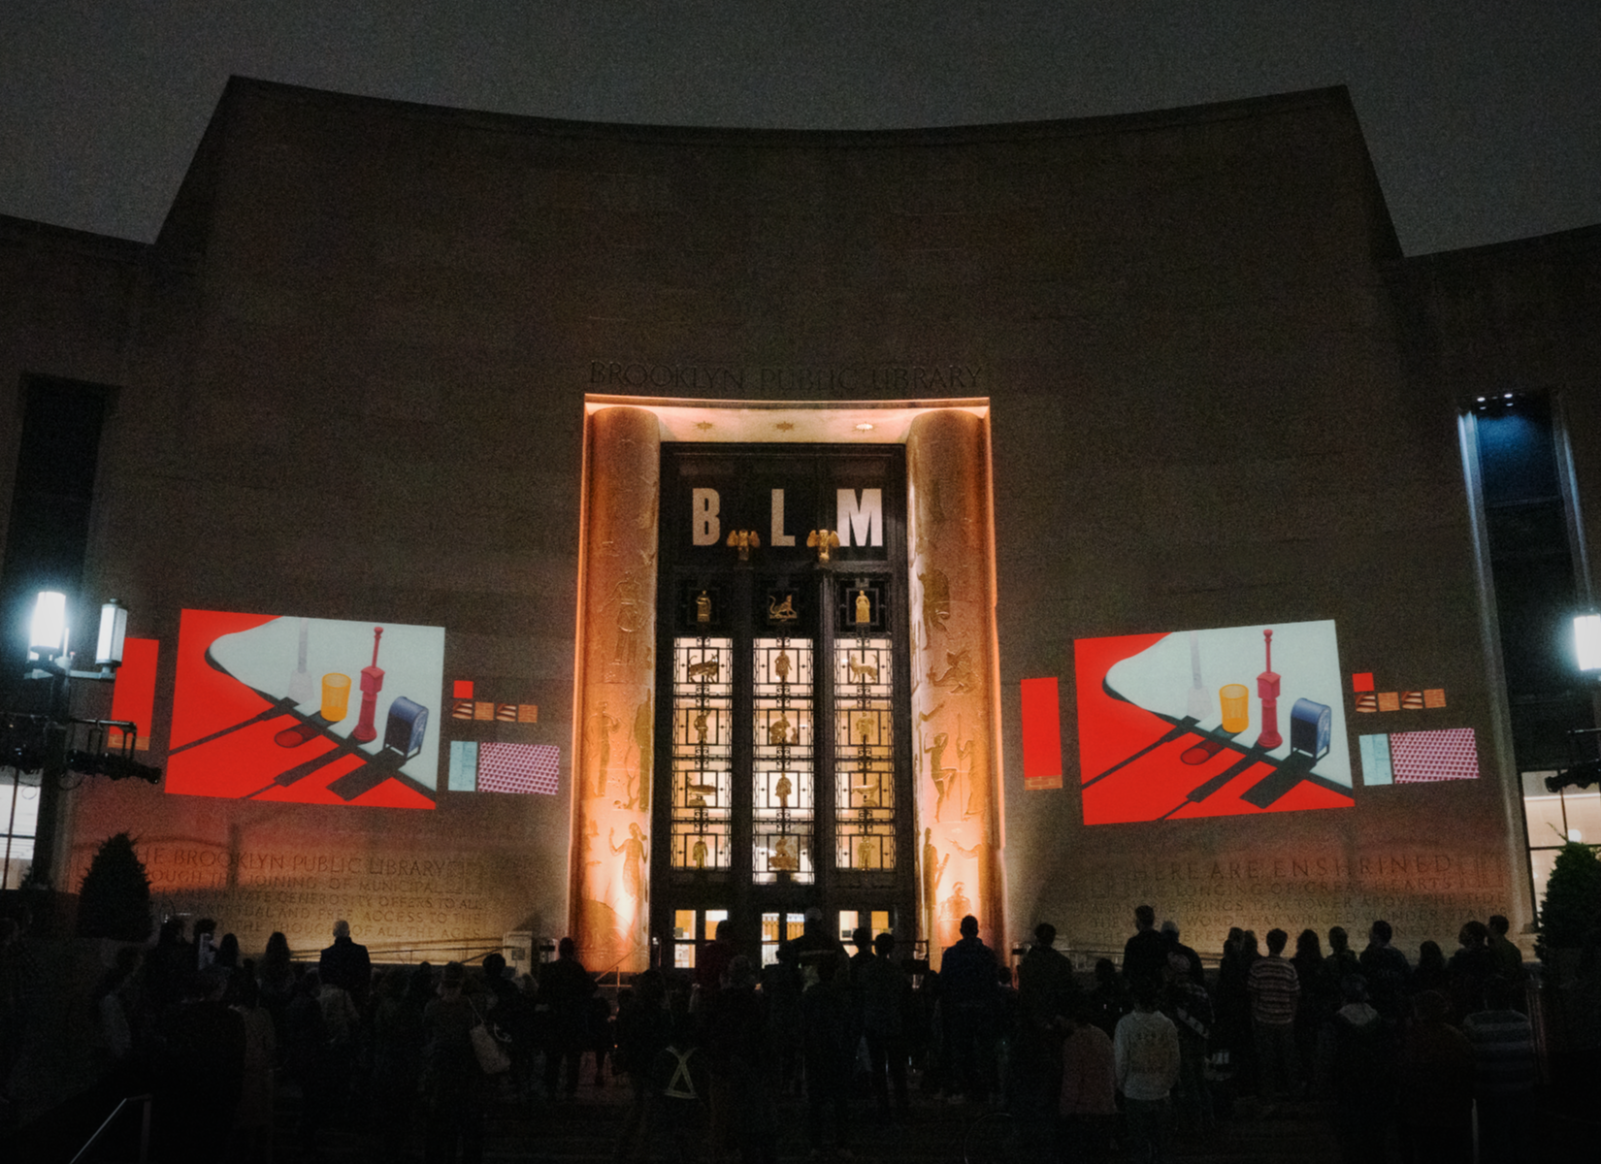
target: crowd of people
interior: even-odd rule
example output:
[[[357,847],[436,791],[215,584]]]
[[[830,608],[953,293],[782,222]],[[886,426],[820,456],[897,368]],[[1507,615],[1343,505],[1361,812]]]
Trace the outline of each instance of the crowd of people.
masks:
[[[643,971],[611,999],[584,967],[570,938],[530,974],[512,975],[498,952],[469,965],[375,966],[342,920],[318,958],[297,963],[280,932],[252,959],[210,919],[166,922],[153,947],[124,946],[90,1000],[103,1073],[125,1094],[147,1089],[155,1095],[158,1134],[227,1149],[238,1161],[271,1160],[277,1084],[287,1079],[299,1090],[298,1155],[318,1160],[331,1126],[364,1127],[376,1157],[396,1161],[421,1146],[426,1161],[481,1160],[487,1114],[495,1102],[558,1106],[575,1095],[582,1078],[628,1087],[615,1158],[627,1164],[662,1156],[772,1162],[785,1132],[798,1132],[814,1156],[848,1157],[864,1120],[891,1124],[911,1118],[911,1098],[1008,1110],[1033,1154],[1075,1161],[1164,1159],[1175,1137],[1205,1142],[1232,1116],[1326,1106],[1344,1160],[1472,1160],[1470,1118],[1476,1101],[1483,1161],[1517,1161],[1536,1080],[1522,959],[1502,917],[1465,923],[1452,956],[1425,940],[1415,966],[1397,947],[1388,922],[1374,921],[1359,952],[1342,928],[1301,931],[1289,956],[1286,931],[1230,930],[1220,964],[1210,975],[1175,925],[1142,904],[1120,963],[1104,957],[1081,977],[1045,922],[1014,966],[982,942],[973,916],[933,968],[889,934],[855,930],[849,950],[811,909],[802,933],[760,966],[727,921],[687,968]]]

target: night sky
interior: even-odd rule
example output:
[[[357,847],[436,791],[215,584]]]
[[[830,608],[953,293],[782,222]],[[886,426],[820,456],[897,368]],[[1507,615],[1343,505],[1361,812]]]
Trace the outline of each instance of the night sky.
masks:
[[[1403,247],[1411,255],[1601,223],[1601,0],[1096,0],[787,0],[539,0],[438,3],[408,0],[0,0],[0,213],[141,240],[153,240],[229,74],[424,103],[579,120],[752,127],[879,129],[1080,117],[1150,110],[1340,84],[1349,86]]]

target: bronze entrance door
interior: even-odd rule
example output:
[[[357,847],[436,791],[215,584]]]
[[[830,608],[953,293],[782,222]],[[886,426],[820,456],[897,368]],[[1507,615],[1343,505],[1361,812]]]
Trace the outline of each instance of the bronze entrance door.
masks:
[[[909,719],[904,459],[901,447],[678,445],[664,446],[662,459],[650,920],[653,960],[662,967],[692,968],[699,949],[727,919],[742,951],[771,962],[781,938],[798,936],[806,909],[819,907],[830,930],[892,929],[908,946],[915,935],[916,888]]]

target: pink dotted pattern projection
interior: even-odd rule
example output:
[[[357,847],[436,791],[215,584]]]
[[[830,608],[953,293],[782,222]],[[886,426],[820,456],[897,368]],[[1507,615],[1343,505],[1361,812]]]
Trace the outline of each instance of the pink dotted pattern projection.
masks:
[[[1472,727],[1424,731],[1392,733],[1389,739],[1394,782],[1398,784],[1476,779],[1480,776],[1475,733]]]
[[[555,795],[558,788],[560,748],[555,745],[529,745],[498,743],[483,743],[478,750],[477,787],[480,792]]]

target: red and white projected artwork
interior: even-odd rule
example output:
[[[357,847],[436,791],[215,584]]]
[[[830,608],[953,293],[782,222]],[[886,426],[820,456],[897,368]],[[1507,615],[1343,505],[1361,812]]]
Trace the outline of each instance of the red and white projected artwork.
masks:
[[[165,787],[169,793],[283,802],[424,808],[435,807],[439,760],[436,714],[443,692],[444,629],[432,627],[185,610],[181,621],[171,743]]]
[[[1331,620],[1077,640],[1075,654],[1083,808],[1085,824],[1162,820],[1352,806],[1352,780],[1335,625]]]

